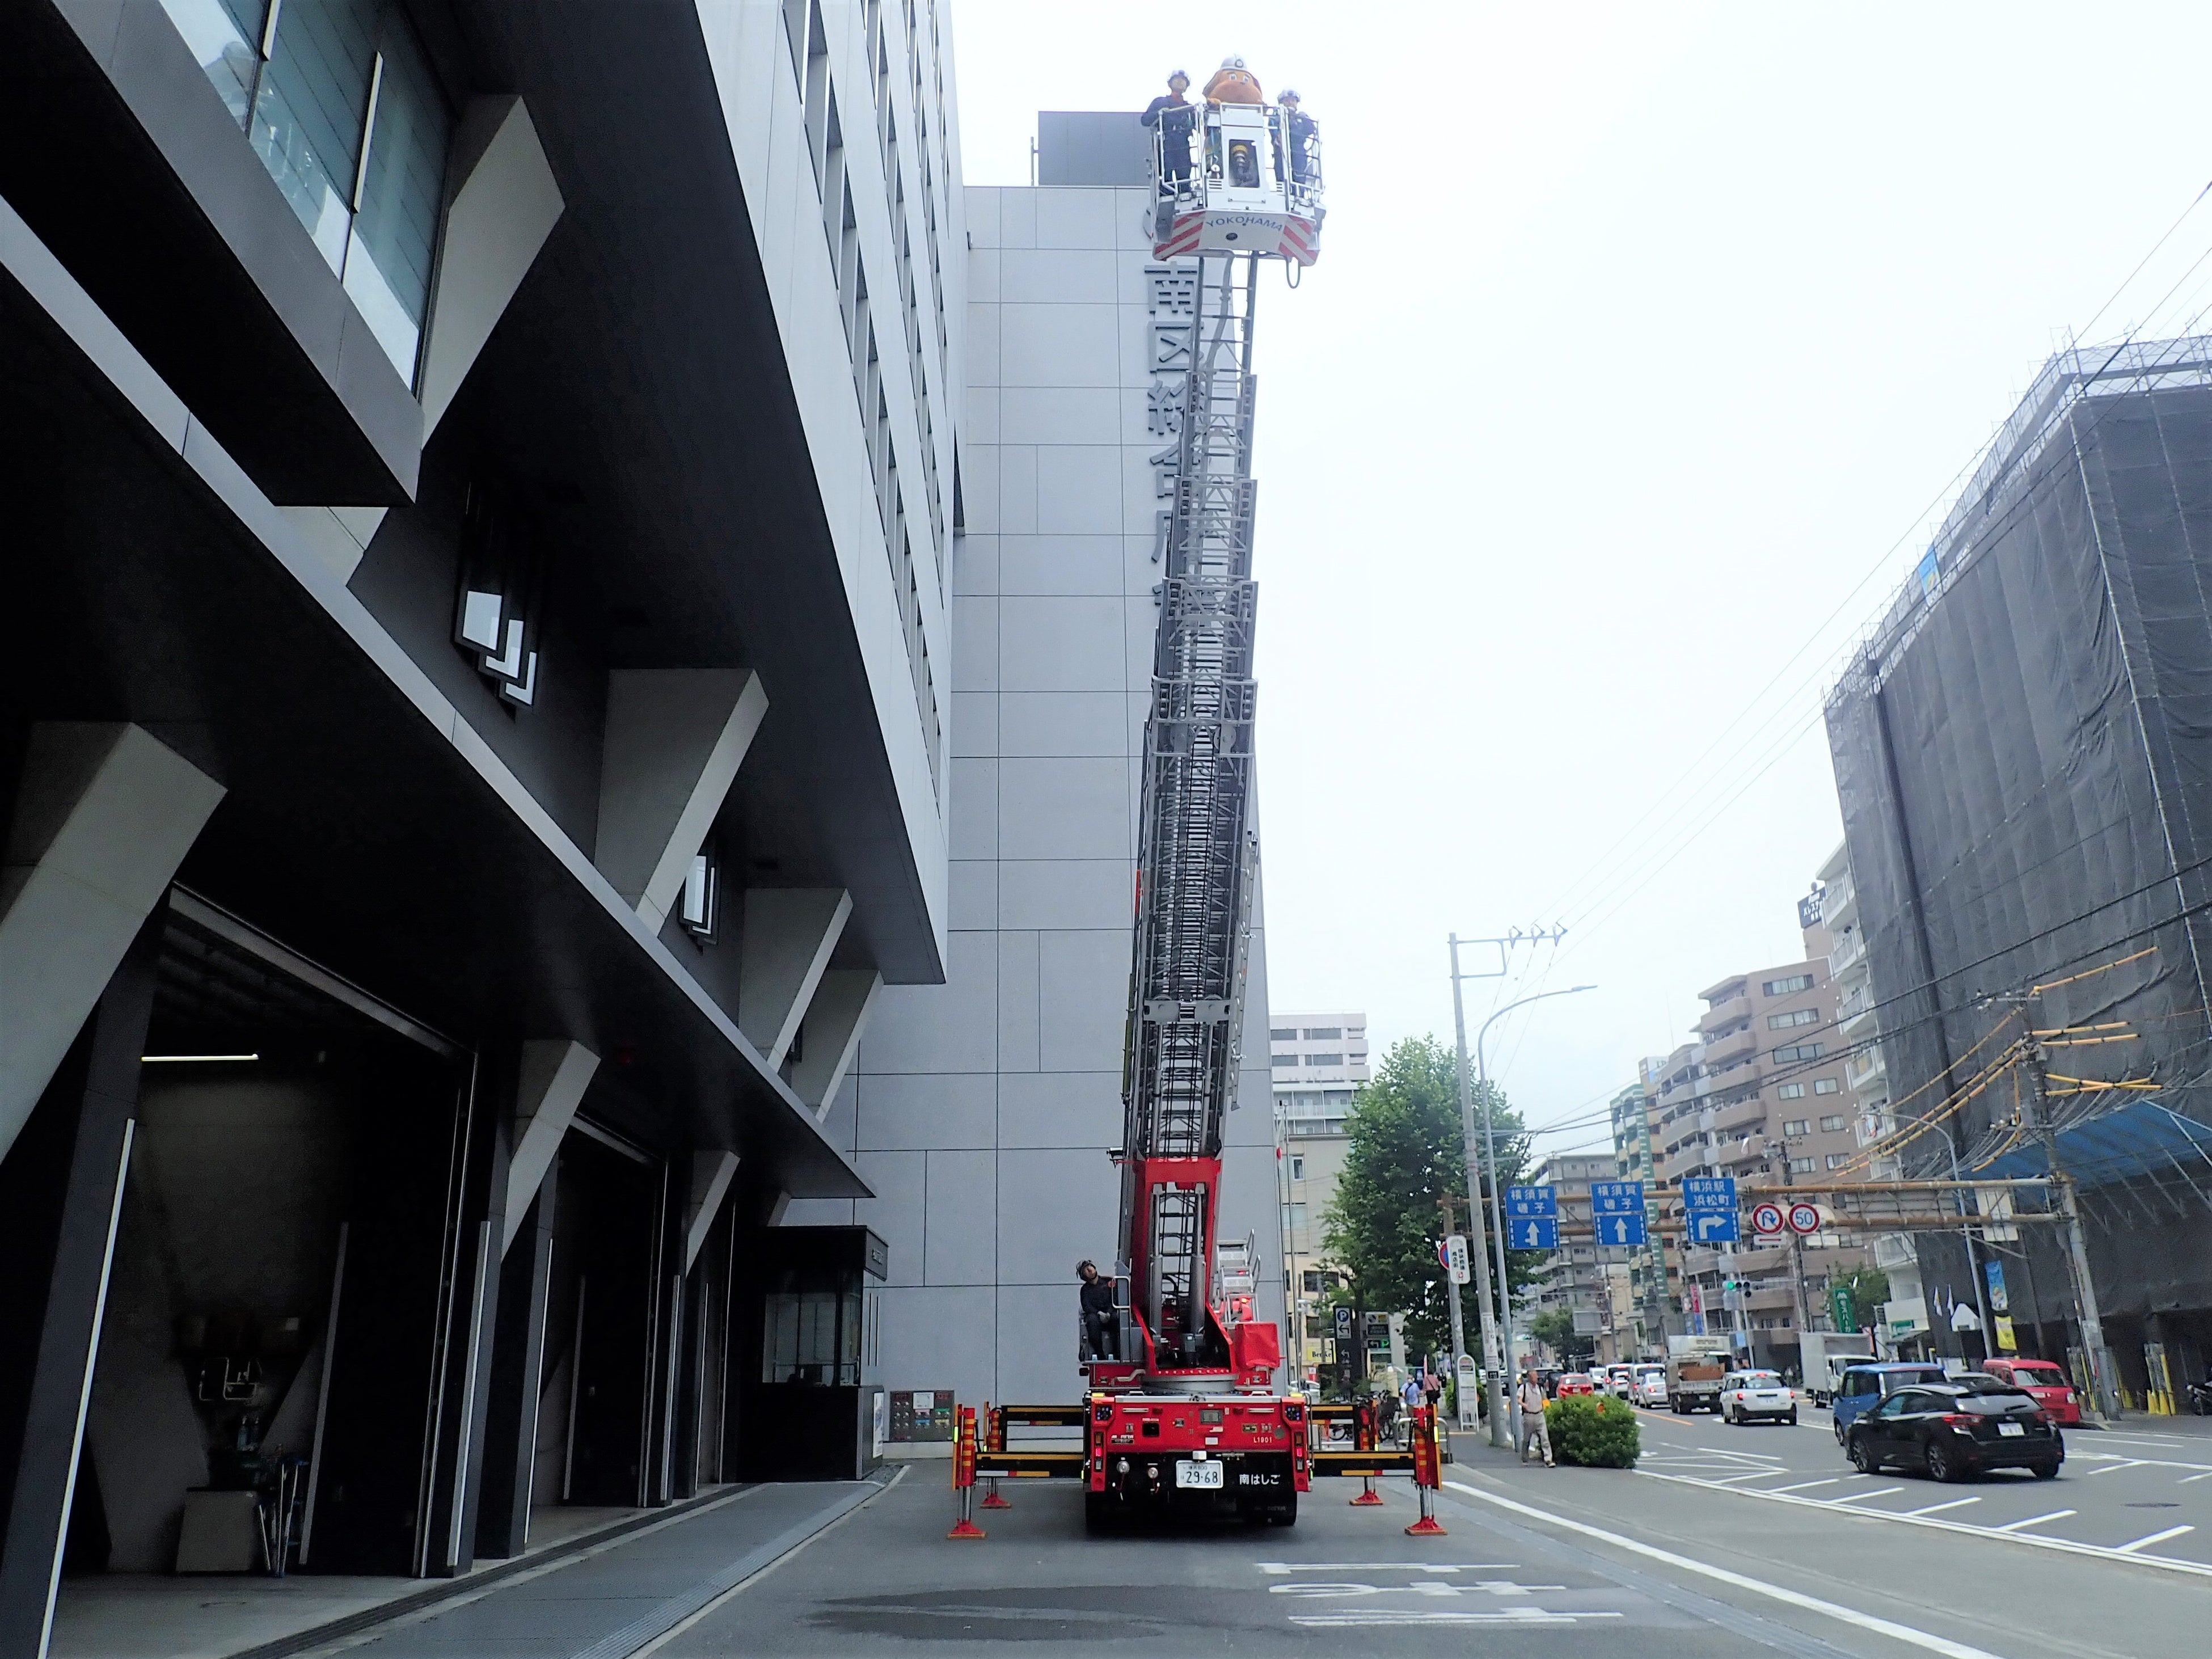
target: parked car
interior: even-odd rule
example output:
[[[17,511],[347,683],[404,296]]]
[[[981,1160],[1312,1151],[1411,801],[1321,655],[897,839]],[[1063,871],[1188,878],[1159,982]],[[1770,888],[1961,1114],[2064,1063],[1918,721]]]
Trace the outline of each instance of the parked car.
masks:
[[[1636,1405],[1651,1407],[1665,1407],[1670,1403],[1666,1370],[1663,1364],[1637,1364],[1633,1372],[1631,1398]]]
[[[1596,1391],[1595,1382],[1589,1374],[1571,1371],[1561,1376],[1554,1395],[1561,1399],[1577,1395],[1589,1395]]]
[[[1853,1420],[1901,1388],[1924,1382],[1941,1383],[1947,1380],[1941,1364],[1921,1362],[1890,1362],[1882,1364],[1851,1366],[1844,1370],[1832,1403],[1832,1424],[1838,1445],[1847,1445],[1847,1429]]]
[[[2062,1367],[2049,1360],[2023,1358],[1991,1358],[1981,1369],[1997,1382],[2016,1388],[2030,1395],[2054,1424],[2070,1426],[2081,1424],[2080,1396]]]
[[[2024,1391],[1948,1382],[1915,1384],[1893,1392],[1856,1418],[1847,1431],[1846,1445],[1850,1462],[1862,1474],[1874,1474],[1888,1467],[1924,1470],[1935,1480],[1947,1481],[1985,1469],[2027,1467],[2039,1480],[2056,1478],[2064,1456],[2063,1437],[2035,1401]]]
[[[1794,1426],[1799,1419],[1796,1397],[1775,1372],[1770,1370],[1731,1371],[1723,1378],[1720,1396],[1720,1412],[1724,1422],[1740,1426],[1754,1419],[1784,1421]]]

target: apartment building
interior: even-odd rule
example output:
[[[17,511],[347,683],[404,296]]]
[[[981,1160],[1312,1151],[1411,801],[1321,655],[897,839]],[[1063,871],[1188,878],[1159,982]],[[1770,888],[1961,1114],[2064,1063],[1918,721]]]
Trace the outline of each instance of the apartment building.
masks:
[[[1863,1168],[1838,1026],[1839,996],[1828,969],[1831,942],[1815,897],[1798,906],[1804,958],[1721,979],[1698,994],[1705,1006],[1692,1041],[1645,1069],[1657,1081],[1655,1163],[1661,1186],[1678,1188],[1684,1176],[1724,1176],[1766,1185],[1850,1179]],[[1747,1238],[1735,1249],[1684,1248],[1680,1272],[1686,1315],[1738,1333],[1741,1345],[1767,1364],[1795,1364],[1797,1331],[1808,1318],[1815,1329],[1826,1328],[1825,1295],[1829,1277],[1865,1261],[1862,1246],[1824,1231],[1796,1245]]]
[[[1278,1118],[1295,1127],[1287,1133],[1322,1134],[1341,1133],[1357,1090],[1370,1079],[1367,1023],[1364,1012],[1340,1011],[1328,1013],[1272,1015],[1269,1033],[1272,1088]]]
[[[1563,1238],[1560,1248],[1549,1255],[1522,1295],[1517,1316],[1524,1331],[1528,1317],[1540,1312],[1564,1309],[1573,1316],[1577,1334],[1594,1340],[1600,1361],[1614,1359],[1621,1334],[1615,1315],[1613,1280],[1615,1250],[1601,1250],[1591,1238]],[[1553,1188],[1562,1230],[1589,1231],[1593,1224],[1591,1184],[1616,1179],[1617,1163],[1613,1154],[1569,1152],[1547,1155],[1528,1173],[1526,1183]]]
[[[1301,1371],[1310,1375],[1322,1362],[1325,1342],[1332,1340],[1320,1310],[1334,1276],[1327,1259],[1322,1217],[1334,1195],[1351,1146],[1346,1126],[1354,1093],[1369,1078],[1366,1016],[1364,1012],[1340,1011],[1321,1013],[1271,1013],[1269,1032],[1272,1082],[1282,1191],[1282,1239],[1292,1310],[1291,1342]]]

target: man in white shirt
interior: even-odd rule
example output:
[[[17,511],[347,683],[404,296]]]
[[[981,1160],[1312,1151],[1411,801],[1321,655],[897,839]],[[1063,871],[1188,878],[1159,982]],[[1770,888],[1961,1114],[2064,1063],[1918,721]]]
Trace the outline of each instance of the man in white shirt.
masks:
[[[1553,1455],[1545,1413],[1547,1401],[1542,1383],[1534,1368],[1523,1371],[1519,1385],[1518,1403],[1521,1415],[1520,1461],[1527,1463],[1532,1442],[1540,1447],[1545,1467],[1554,1467]]]

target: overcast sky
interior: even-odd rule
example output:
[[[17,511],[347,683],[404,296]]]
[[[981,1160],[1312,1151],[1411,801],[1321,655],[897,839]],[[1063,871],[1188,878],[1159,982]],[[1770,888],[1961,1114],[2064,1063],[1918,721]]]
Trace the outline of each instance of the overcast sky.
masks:
[[[1589,981],[1599,988],[1503,1018],[1491,1034],[1492,1070],[1537,1123],[1575,1119],[1633,1079],[1636,1059],[1682,1042],[1715,980],[1802,956],[1794,906],[1841,835],[1819,707],[1837,658],[1901,582],[1967,465],[2069,329],[2091,341],[2212,326],[2212,121],[2176,65],[2212,63],[2212,8],[2203,5],[1384,5],[951,0],[966,178],[1024,184],[1037,109],[1140,108],[1176,65],[1203,79],[1226,53],[1244,55],[1270,96],[1292,84],[1322,125],[1330,204],[1321,259],[1297,293],[1264,284],[1258,330],[1262,818],[1271,1002],[1276,1010],[1365,1008],[1376,1042],[1452,1029],[1445,939],[1565,921],[1567,945],[1516,952],[1514,979],[1470,982],[1469,1031],[1499,1000]]]

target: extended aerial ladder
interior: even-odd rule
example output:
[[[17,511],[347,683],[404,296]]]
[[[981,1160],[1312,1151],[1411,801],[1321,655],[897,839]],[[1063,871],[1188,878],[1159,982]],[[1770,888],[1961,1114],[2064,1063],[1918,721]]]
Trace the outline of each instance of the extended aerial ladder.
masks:
[[[1261,262],[1313,263],[1321,219],[1318,145],[1279,108],[1216,104],[1199,111],[1191,167],[1170,167],[1164,136],[1157,134],[1147,229],[1161,264],[1149,270],[1157,367],[1181,353],[1181,378],[1156,377],[1152,408],[1170,435],[1171,487],[1156,553],[1163,566],[1143,760],[1133,959],[1126,1025],[1115,1354],[1084,1361],[1089,1395],[1082,1406],[1003,1406],[988,1412],[967,1466],[970,1479],[1080,1474],[1092,1525],[1165,1510],[1215,1510],[1288,1524],[1314,1473],[1376,1474],[1413,1467],[1414,1452],[1385,1452],[1364,1428],[1349,1451],[1316,1445],[1316,1418],[1351,1418],[1351,1407],[1316,1407],[1274,1384],[1283,1363],[1279,1326],[1255,1316],[1255,1246],[1218,1237],[1225,1121],[1237,1101],[1257,848],[1252,821],[1256,588],[1253,577],[1254,328]],[[1008,1425],[1082,1430],[1083,1451],[1008,1445]]]

